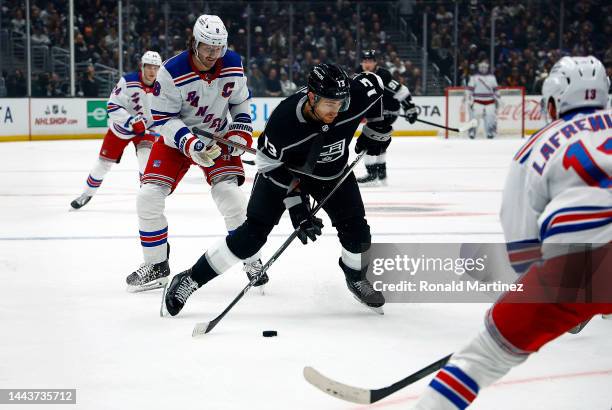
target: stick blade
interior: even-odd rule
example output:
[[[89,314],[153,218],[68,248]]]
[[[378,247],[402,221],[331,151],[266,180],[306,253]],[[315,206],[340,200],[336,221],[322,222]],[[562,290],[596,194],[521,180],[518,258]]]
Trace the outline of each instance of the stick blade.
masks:
[[[331,396],[347,401],[359,404],[371,404],[371,391],[369,390],[343,384],[333,380],[323,375],[315,369],[311,367],[304,367],[303,374],[306,381],[315,387]]]
[[[209,332],[209,330],[210,322],[200,322],[195,325],[192,332],[192,337],[195,338],[203,336]]]
[[[478,126],[478,123],[476,119],[474,118],[459,127],[459,132],[464,132],[469,130]]]

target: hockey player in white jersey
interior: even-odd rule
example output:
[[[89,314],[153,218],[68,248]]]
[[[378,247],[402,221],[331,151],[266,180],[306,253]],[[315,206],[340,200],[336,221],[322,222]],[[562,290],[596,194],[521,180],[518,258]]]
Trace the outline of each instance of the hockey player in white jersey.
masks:
[[[139,72],[128,73],[122,77],[114,88],[107,104],[107,109],[110,125],[102,144],[98,159],[88,175],[83,193],[70,203],[73,209],[79,209],[90,201],[114,163],[119,163],[125,148],[130,142],[134,144],[139,165],[140,178],[142,177],[155,137],[151,130],[153,120],[150,109],[153,89],[157,74],[162,62],[161,56],[156,52],[147,50],[141,58],[141,68]]]
[[[227,48],[227,31],[220,17],[212,15],[201,15],[195,23],[189,49],[166,61],[160,69],[153,93],[152,110],[156,128],[162,137],[153,146],[142,180],[142,185],[137,197],[137,209],[141,242],[145,263],[127,277],[128,291],[141,291],[162,287],[167,283],[169,274],[168,224],[164,214],[165,198],[172,193],[192,164],[200,167],[207,182],[211,185],[211,195],[219,211],[225,219],[226,228],[230,234],[245,221],[247,200],[239,186],[243,184],[245,177],[240,155],[242,151],[218,146],[213,140],[198,138],[191,130],[196,127],[236,142],[250,146],[252,142],[252,127],[250,113],[250,94],[239,54]],[[244,263],[244,270],[250,278],[262,268],[257,254]],[[262,277],[256,286],[266,283],[268,279],[267,275]],[[228,112],[233,120],[228,122]]]
[[[609,269],[612,264],[612,113],[607,106],[609,82],[603,65],[595,57],[584,57],[565,57],[555,64],[543,87],[547,110],[553,121],[531,137],[514,158],[505,189],[501,217],[505,235],[513,241],[541,245],[542,261],[533,265],[518,281],[524,284],[524,292],[510,292],[502,296],[486,314],[485,327],[476,338],[452,356],[449,362],[435,377],[414,409],[465,409],[476,398],[480,390],[500,379],[513,367],[520,364],[544,345],[597,314],[612,313],[612,280]],[[589,283],[592,287],[586,292],[584,283]]]
[[[470,119],[476,118],[478,122],[477,126],[469,130],[469,137],[474,140],[478,128],[484,121],[484,127],[487,138],[492,139],[497,135],[497,109],[500,103],[497,80],[493,74],[489,73],[489,65],[487,61],[483,61],[478,64],[478,73],[470,76],[465,97],[470,113]]]

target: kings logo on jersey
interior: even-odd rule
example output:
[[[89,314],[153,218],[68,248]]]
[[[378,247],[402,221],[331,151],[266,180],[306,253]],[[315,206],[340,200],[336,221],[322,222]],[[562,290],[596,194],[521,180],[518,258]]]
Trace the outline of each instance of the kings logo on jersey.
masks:
[[[342,157],[345,147],[345,142],[346,141],[342,140],[328,145],[324,145],[319,155],[319,159],[316,163],[325,163],[334,161]]]

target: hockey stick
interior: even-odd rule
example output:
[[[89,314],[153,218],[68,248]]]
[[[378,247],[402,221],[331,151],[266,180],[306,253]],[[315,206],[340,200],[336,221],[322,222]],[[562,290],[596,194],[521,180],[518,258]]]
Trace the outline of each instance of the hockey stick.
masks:
[[[261,271],[258,275],[254,276],[251,280],[227,307],[224,311],[211,321],[198,323],[193,328],[192,337],[201,336],[210,332],[237,303],[270,267],[276,260],[287,248],[298,235],[299,229],[297,227],[263,266]],[[324,206],[334,193],[338,190],[341,185],[352,172],[355,167],[365,155],[365,151],[357,155],[359,156],[351,163],[347,170],[327,196],[320,201],[311,213],[312,216],[316,215],[320,209]]]
[[[194,134],[216,141],[233,148],[239,149],[254,155],[257,153],[256,149],[247,146],[227,139],[196,127],[192,130]]]
[[[443,125],[435,123],[420,119],[417,118],[416,121],[426,124],[434,126],[439,128],[444,129],[455,132],[462,133],[469,130],[470,129],[476,127],[478,124],[476,119],[473,119],[462,125],[459,128],[447,127]],[[407,120],[407,116],[403,115],[401,116]]]
[[[305,367],[303,371],[304,378],[312,385],[325,393],[343,400],[361,404],[369,404],[374,403],[396,392],[401,389],[414,383],[422,379],[432,373],[442,368],[450,360],[451,354],[429,365],[397,382],[389,386],[378,389],[366,389],[347,385],[331,379],[323,375],[312,367]]]

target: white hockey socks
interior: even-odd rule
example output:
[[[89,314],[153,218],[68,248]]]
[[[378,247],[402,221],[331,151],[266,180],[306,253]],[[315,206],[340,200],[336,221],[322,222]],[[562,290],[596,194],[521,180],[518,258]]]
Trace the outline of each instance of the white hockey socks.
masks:
[[[113,164],[113,162],[101,159],[98,159],[93,167],[90,172],[87,179],[83,193],[89,196],[93,196],[102,183],[104,178],[111,168]]]
[[[164,215],[165,201],[166,196],[170,194],[170,188],[154,184],[143,184],[140,189],[137,198],[137,208],[140,238],[143,251],[144,261],[147,263],[154,264],[162,262],[167,259],[167,248],[168,226],[167,221]]]
[[[448,363],[436,376],[430,383],[426,391],[413,409],[418,410],[449,410],[464,409],[469,406],[478,394],[480,389],[487,387],[508,373],[511,368],[522,363],[527,359],[528,355],[522,355],[512,354],[502,349],[487,330],[483,330],[469,344],[453,355]]]
[[[151,150],[151,145],[147,144],[140,144],[136,149],[136,153],[138,161],[139,167],[139,173],[141,179],[144,173],[149,157]]]

